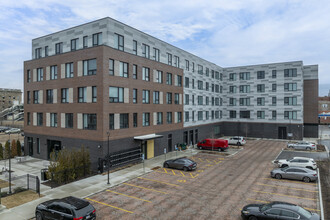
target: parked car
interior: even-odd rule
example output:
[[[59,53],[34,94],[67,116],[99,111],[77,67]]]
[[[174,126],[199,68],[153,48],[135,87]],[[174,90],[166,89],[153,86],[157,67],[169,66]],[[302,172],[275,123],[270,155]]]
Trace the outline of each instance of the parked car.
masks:
[[[164,162],[163,167],[167,168],[171,168],[180,169],[186,171],[191,171],[196,169],[197,167],[197,163],[190,159],[183,157],[172,160],[168,160]]]
[[[226,151],[224,150],[228,149],[228,140],[220,139],[205,139],[199,142],[198,141],[197,147],[200,149],[207,149],[211,150]]]
[[[10,129],[5,131],[5,134],[10,134],[19,133],[22,131],[20,129],[16,128],[10,128]]]
[[[299,149],[306,150],[316,150],[316,145],[314,143],[310,143],[305,141],[301,141],[301,142],[292,143],[288,143],[287,146],[289,148]]]
[[[318,176],[316,171],[307,168],[297,167],[285,167],[283,168],[277,168],[271,171],[270,173],[272,178],[280,179],[285,178],[283,179],[301,180],[308,183],[308,182],[315,181],[317,180]]]
[[[241,145],[245,145],[246,143],[246,139],[245,141],[244,137],[240,136],[234,136],[236,137],[232,137],[228,139],[228,144],[232,145],[236,145],[240,146]]]
[[[61,199],[55,199],[44,202],[38,205],[35,212],[37,220],[50,219],[85,219],[96,220],[96,211],[94,207],[87,201],[76,197],[69,196]]]
[[[285,167],[289,166],[290,167],[303,167],[311,169],[316,169],[317,167],[317,165],[313,158],[299,157],[292,157],[294,158],[286,159],[282,159],[274,162],[278,164],[278,166],[282,168]]]
[[[293,219],[308,220],[320,220],[320,216],[305,209],[297,205],[289,203],[283,202],[273,202],[266,204],[250,204],[245,206],[241,211],[241,215],[244,220],[270,219],[283,220]]]
[[[10,129],[9,127],[1,126],[0,129],[0,133],[3,132],[4,132]]]

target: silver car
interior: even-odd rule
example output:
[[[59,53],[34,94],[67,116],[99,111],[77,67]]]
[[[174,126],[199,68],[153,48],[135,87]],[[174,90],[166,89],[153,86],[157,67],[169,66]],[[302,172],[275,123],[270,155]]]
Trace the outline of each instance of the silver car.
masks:
[[[283,179],[301,180],[308,183],[308,182],[315,181],[317,180],[318,176],[316,171],[307,168],[297,167],[286,167],[284,168],[277,168],[271,171],[270,173],[272,178],[280,179],[285,178]]]
[[[316,145],[314,143],[310,143],[305,141],[300,141],[302,142],[292,143],[288,143],[287,147],[290,148],[305,150],[316,150]]]

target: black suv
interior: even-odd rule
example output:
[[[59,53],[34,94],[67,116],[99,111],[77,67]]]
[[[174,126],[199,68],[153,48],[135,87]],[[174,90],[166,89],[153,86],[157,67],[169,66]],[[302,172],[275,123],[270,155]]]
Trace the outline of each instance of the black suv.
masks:
[[[71,197],[67,197],[60,199],[56,199],[47,201],[40,204],[36,207],[36,212],[35,212],[37,220],[49,219],[74,220],[86,220],[84,219],[92,220],[96,219],[96,210],[88,201],[74,197],[70,196]]]

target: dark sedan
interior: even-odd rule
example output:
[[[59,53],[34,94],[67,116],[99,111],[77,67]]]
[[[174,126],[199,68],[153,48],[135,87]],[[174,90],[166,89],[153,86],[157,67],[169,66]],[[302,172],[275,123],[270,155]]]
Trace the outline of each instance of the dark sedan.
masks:
[[[169,160],[165,161],[163,166],[166,168],[170,168],[179,169],[186,171],[191,171],[196,169],[197,167],[197,163],[187,158],[183,157],[182,158],[172,159],[174,160]]]
[[[50,219],[63,219],[68,220],[79,219],[83,220],[85,219],[96,220],[96,210],[88,201],[71,196],[60,199],[49,200],[38,205],[35,212],[37,220]]]
[[[313,220],[320,220],[320,216],[316,213],[312,213],[294,204],[283,202],[271,202],[273,203],[263,204],[250,204],[242,208],[241,215],[244,220],[248,220],[269,219],[273,219],[286,220],[290,219]]]

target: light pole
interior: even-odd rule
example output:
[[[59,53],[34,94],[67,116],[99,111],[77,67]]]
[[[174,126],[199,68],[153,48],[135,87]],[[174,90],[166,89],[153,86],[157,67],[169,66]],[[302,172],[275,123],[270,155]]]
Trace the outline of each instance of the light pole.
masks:
[[[11,194],[12,193],[11,188],[11,149],[10,136],[10,132],[9,134],[9,194]]]
[[[107,167],[108,171],[107,178],[107,184],[110,184],[109,173],[110,175],[110,160],[109,147],[109,143],[110,131],[108,131],[107,134],[108,139],[107,140],[107,158],[106,156],[107,160]]]

